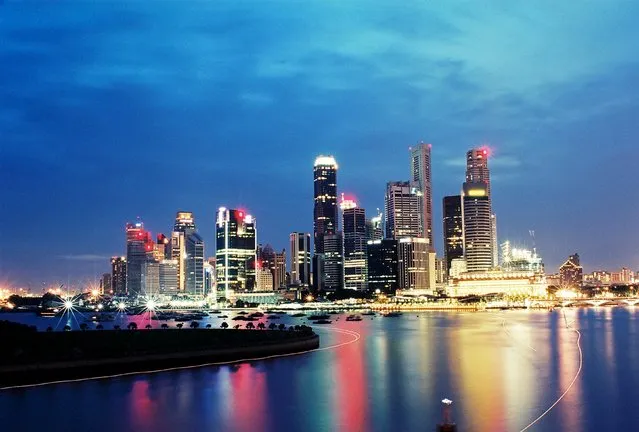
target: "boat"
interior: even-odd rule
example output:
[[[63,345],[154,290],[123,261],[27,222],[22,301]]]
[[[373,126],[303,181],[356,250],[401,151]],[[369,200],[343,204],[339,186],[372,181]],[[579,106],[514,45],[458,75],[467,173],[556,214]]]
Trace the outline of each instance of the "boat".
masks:
[[[301,317],[305,317],[307,315],[304,313],[299,312],[299,313],[292,314],[291,316],[297,318]]]
[[[362,321],[362,317],[358,315],[349,315],[346,319],[346,321]]]
[[[325,319],[321,319],[313,322],[315,324],[331,324],[332,321]]]
[[[220,314],[221,312],[220,310],[214,309],[216,310],[211,310],[210,313],[213,314]]]
[[[42,310],[37,313],[38,316],[43,317],[54,317],[56,316],[58,312],[53,310]]]
[[[400,312],[389,312],[382,315],[385,317],[398,317],[402,315],[402,313]]]
[[[312,315],[307,318],[310,320],[326,320],[330,318],[330,316],[325,314],[322,314],[318,315]]]
[[[219,315],[216,317],[224,319],[228,318],[228,316],[226,315]]]

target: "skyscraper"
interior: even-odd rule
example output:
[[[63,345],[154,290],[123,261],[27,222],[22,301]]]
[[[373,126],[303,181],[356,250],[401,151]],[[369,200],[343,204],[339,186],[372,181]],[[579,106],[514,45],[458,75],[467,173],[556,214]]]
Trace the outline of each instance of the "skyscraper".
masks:
[[[316,291],[323,289],[322,284],[324,277],[323,271],[324,265],[324,240],[325,236],[335,234],[338,228],[337,209],[337,174],[338,166],[333,156],[325,156],[321,155],[316,158],[314,165],[314,245],[313,268],[313,284]]]
[[[178,260],[164,260],[160,262],[159,269],[159,292],[162,294],[174,294],[178,292]]]
[[[253,217],[242,210],[230,209],[222,207],[218,210],[216,229],[216,269],[217,289],[224,291],[225,298],[229,299],[229,290],[242,291],[249,291],[254,288],[257,241],[255,221]]]
[[[126,287],[126,277],[127,273],[126,266],[126,257],[111,257],[112,279],[112,288],[114,296],[127,296]]]
[[[471,272],[486,271],[493,267],[493,250],[492,229],[490,201],[487,195],[487,185],[484,183],[464,183],[463,196],[464,243],[465,257],[466,261],[467,271]]]
[[[338,166],[333,156],[318,156],[315,161],[314,166],[314,248],[315,254],[319,254],[324,253],[324,241],[323,237],[328,234],[334,234],[337,230],[337,172]]]
[[[287,283],[286,280],[286,253],[283,249],[280,253],[276,252],[273,270],[273,281],[274,289],[279,289],[285,287]],[[310,274],[310,251],[309,254],[309,267],[308,269]],[[309,246],[310,244],[310,234],[309,236]]]
[[[410,148],[410,171],[411,175],[410,182],[412,186],[418,189],[421,193],[422,201],[421,216],[423,236],[428,239],[431,249],[434,249],[432,223],[432,189],[431,166],[431,145],[422,142],[416,146]]]
[[[351,199],[345,199],[342,195],[342,199],[340,206],[342,210],[343,243],[344,262],[344,287],[347,289],[353,289],[364,292],[367,288],[367,259],[366,248],[367,244],[366,235],[366,221],[365,210],[357,206],[356,202]]]
[[[394,295],[398,287],[398,241],[393,239],[379,239],[377,240],[371,240],[367,242],[367,259],[368,281],[368,288],[370,291],[383,293],[385,294]]]
[[[324,250],[323,271],[322,290],[328,292],[333,292],[344,288],[344,283],[343,238],[341,233],[329,234],[324,236]]]
[[[204,295],[204,242],[202,238],[197,232],[193,231],[185,235],[186,245],[185,243],[186,260],[186,284],[185,286],[186,292],[192,295]]]
[[[103,294],[110,294],[112,291],[112,277],[111,273],[104,273],[101,278],[100,281],[100,293]]]
[[[366,235],[367,241],[374,241],[383,239],[384,235],[383,224],[383,215],[378,210],[378,214],[371,218],[366,221]]]
[[[290,275],[292,284],[308,287],[310,286],[311,256],[310,247],[311,242],[309,233],[298,232],[294,232],[289,235],[290,247]]]
[[[194,221],[193,212],[178,211],[176,215],[173,231],[178,232],[182,232],[187,235],[196,232],[196,226]]]
[[[385,202],[386,236],[388,238],[398,239],[406,237],[420,238],[424,238],[421,219],[422,205],[421,191],[407,182],[389,182],[386,189]]]
[[[143,293],[142,276],[143,278],[143,266],[147,260],[153,260],[153,254],[154,246],[150,232],[146,231],[142,222],[134,223],[127,223],[126,228],[127,252],[126,263],[127,261],[126,269],[127,273],[126,280],[126,291],[129,296],[137,296]]]
[[[464,257],[464,240],[462,202],[462,198],[459,194],[454,196],[448,196],[443,198],[443,224],[444,242],[445,276],[448,277],[451,264],[453,259]]]
[[[468,150],[467,155],[466,180],[463,186],[463,203],[464,233],[465,241],[464,245],[467,269],[469,272],[484,271],[496,266],[495,254],[496,242],[496,225],[494,225],[495,218],[492,211],[490,175],[488,164],[490,153],[487,147]]]
[[[431,290],[435,288],[435,254],[430,251],[430,246],[427,239],[423,238],[403,238],[398,241],[398,288],[405,290]]]
[[[180,292],[184,292],[186,287],[186,244],[185,233],[181,231],[175,231],[171,233],[170,254],[170,259],[177,262],[177,290]]]

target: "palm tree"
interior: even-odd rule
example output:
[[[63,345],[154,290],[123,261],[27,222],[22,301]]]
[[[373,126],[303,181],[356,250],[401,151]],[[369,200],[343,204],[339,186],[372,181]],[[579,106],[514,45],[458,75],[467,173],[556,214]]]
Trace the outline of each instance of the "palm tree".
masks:
[[[266,326],[265,325],[263,322],[261,322],[257,324],[257,328],[260,330],[264,330]]]
[[[175,326],[179,329],[182,329],[183,327],[183,323],[179,323]]]
[[[199,323],[196,321],[192,321],[190,324],[190,328],[195,329],[199,328]]]
[[[220,327],[223,329],[227,329],[229,326],[227,322],[222,322]]]
[[[206,328],[209,329],[211,328],[211,324],[210,323],[206,325]]]
[[[96,327],[96,330],[103,330],[104,328],[102,324],[98,324]]]
[[[286,329],[286,328],[285,324],[281,323],[278,327],[280,331],[282,331]]]
[[[167,329],[169,328],[168,324],[164,323],[162,325],[161,323],[161,328],[163,329]]]
[[[65,325],[64,327],[64,331],[71,331],[71,327],[69,325]]]
[[[145,327],[145,329],[149,330],[152,329],[152,325],[151,324],[147,324]]]
[[[254,329],[255,327],[255,326],[252,322],[248,322],[246,325],[246,329]]]
[[[269,330],[275,330],[277,327],[278,326],[274,323],[270,323],[269,328],[268,326]]]
[[[85,331],[87,330],[88,326],[86,323],[82,323],[83,324],[80,324],[79,328],[81,329],[79,330]]]
[[[53,330],[53,329],[50,325],[48,328],[47,326],[46,332],[52,332]]]
[[[137,324],[134,322],[132,322],[128,324],[127,328],[130,330],[137,330]]]

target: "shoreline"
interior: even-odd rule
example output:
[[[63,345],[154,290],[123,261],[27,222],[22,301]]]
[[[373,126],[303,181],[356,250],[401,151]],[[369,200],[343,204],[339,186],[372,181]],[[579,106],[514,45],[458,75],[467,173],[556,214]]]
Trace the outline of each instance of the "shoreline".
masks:
[[[35,385],[49,382],[97,378],[123,374],[152,373],[167,369],[195,367],[212,363],[231,363],[281,355],[301,353],[319,348],[319,335],[311,333],[274,341],[269,341],[249,346],[229,346],[211,349],[191,349],[187,351],[145,354],[145,353],[98,359],[85,359],[43,362],[39,363],[2,365],[0,369],[0,387]],[[175,334],[194,330],[174,330]],[[95,333],[86,332],[87,336]],[[145,332],[143,329],[136,332]]]

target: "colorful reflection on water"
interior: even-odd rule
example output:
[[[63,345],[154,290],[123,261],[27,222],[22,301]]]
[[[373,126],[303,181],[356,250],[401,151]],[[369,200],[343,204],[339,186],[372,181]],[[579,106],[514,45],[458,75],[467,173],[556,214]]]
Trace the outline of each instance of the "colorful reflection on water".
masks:
[[[324,347],[353,339],[333,328],[353,329],[361,334],[360,341],[334,349],[281,359],[52,386],[0,392],[0,422],[3,430],[40,430],[51,427],[53,420],[56,430],[101,431],[125,430],[148,431],[200,430],[243,431],[395,431],[432,430],[441,417],[439,401],[445,397],[454,400],[453,414],[462,431],[519,431],[551,406],[572,382],[580,366],[575,334],[566,324],[582,331],[583,372],[563,400],[530,431],[558,431],[636,430],[639,419],[639,398],[635,397],[639,376],[638,312],[633,308],[611,308],[569,309],[551,312],[513,311],[493,313],[410,313],[397,318],[368,317],[360,322],[335,321],[332,326],[318,328]],[[37,322],[46,328],[46,320],[22,315],[19,320]],[[284,317],[281,321],[288,324],[302,321]],[[213,317],[209,323],[218,328],[220,321]],[[32,415],[51,412],[51,416]]]

